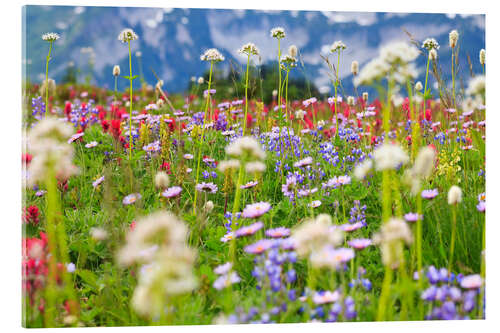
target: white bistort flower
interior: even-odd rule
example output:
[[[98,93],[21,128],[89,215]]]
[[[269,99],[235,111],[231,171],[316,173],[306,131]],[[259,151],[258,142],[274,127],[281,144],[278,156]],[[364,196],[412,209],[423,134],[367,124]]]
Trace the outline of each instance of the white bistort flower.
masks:
[[[285,38],[286,35],[285,32],[284,28],[280,27],[276,27],[272,29],[271,29],[270,33],[271,37],[280,39]]]
[[[225,59],[223,55],[216,49],[214,48],[213,48],[206,50],[200,57],[200,59],[203,61],[210,61],[217,62],[224,61]]]
[[[414,165],[411,170],[412,176],[417,177],[421,177],[426,178],[431,175],[435,165],[436,153],[434,149],[428,146],[422,148],[419,152],[415,161]]]
[[[437,50],[440,47],[437,41],[433,38],[426,38],[422,44],[422,48],[424,48],[428,50],[429,51],[433,49]]]
[[[113,76],[119,76],[120,74],[120,67],[119,65],[115,65],[113,68]]]
[[[481,49],[479,55],[480,63],[481,65],[485,65],[485,58],[486,54],[485,53],[485,49]]]
[[[239,169],[240,165],[240,161],[235,159],[231,159],[229,160],[225,160],[220,162],[218,166],[219,171],[223,172],[223,173],[229,170],[235,170]]]
[[[449,44],[451,48],[455,48],[456,45],[459,37],[459,34],[457,30],[452,30],[449,34]]]
[[[265,159],[266,155],[262,149],[260,144],[255,138],[248,136],[238,138],[229,144],[225,149],[226,153],[231,156],[236,157],[240,157],[244,154],[249,154],[249,155],[259,159]]]
[[[373,163],[371,159],[365,159],[365,160],[357,165],[356,166],[354,170],[354,176],[359,180],[361,180],[365,178],[368,172],[372,169]]]
[[[239,53],[247,55],[259,55],[259,50],[256,46],[255,44],[250,42],[242,46],[238,51]]]
[[[42,35],[42,39],[45,41],[53,42],[59,39],[60,38],[59,34],[53,32],[49,32]]]
[[[451,205],[455,205],[461,202],[462,200],[462,191],[459,186],[454,185],[449,189],[447,198],[448,200],[448,204]]]
[[[379,171],[387,170],[391,169],[395,169],[401,165],[406,164],[409,160],[407,153],[397,144],[384,143],[376,149],[373,154],[373,158],[375,162],[375,169]]]
[[[314,252],[322,250],[325,246],[329,245],[333,247],[340,245],[343,240],[343,233],[341,229],[333,227],[332,221],[330,215],[326,214],[320,214],[315,219],[307,220],[295,228],[292,232],[291,238],[295,246],[298,255],[304,257],[305,257]]]
[[[355,77],[359,72],[359,65],[358,61],[354,60],[353,62],[352,60],[351,67],[351,72]]]
[[[296,58],[298,53],[298,49],[296,45],[291,45],[288,50],[288,54],[294,58]]]
[[[340,41],[336,41],[331,45],[330,50],[333,54],[334,53],[338,51],[345,50],[347,47],[343,42],[339,40]]]
[[[136,40],[138,39],[138,35],[131,29],[129,28],[125,28],[127,29],[122,30],[118,36],[118,40],[119,40],[123,43],[127,43],[131,41]]]
[[[266,167],[267,166],[263,163],[259,161],[251,161],[253,162],[249,162],[245,165],[245,169],[247,173],[255,174],[256,173],[262,173],[265,171]]]

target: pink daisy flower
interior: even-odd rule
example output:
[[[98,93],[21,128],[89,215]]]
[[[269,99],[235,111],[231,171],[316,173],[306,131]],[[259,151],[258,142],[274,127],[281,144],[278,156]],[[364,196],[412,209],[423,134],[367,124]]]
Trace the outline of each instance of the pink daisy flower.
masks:
[[[256,218],[261,216],[267,212],[271,209],[271,205],[267,202],[257,202],[259,203],[250,204],[246,206],[242,213],[242,217],[247,218]]]

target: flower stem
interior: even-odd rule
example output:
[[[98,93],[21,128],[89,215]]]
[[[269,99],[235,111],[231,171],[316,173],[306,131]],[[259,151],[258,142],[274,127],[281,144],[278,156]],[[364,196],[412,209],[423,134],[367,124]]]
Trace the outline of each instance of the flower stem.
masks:
[[[132,65],[131,58],[132,60],[131,51],[130,40],[128,41],[129,61],[129,68],[130,72],[129,79],[129,86],[130,84],[129,91],[129,160],[133,159],[132,158],[132,107],[133,101],[132,72]]]
[[[213,61],[211,61],[210,64],[209,78],[207,94],[205,109],[204,114],[204,118],[201,131],[201,136],[199,140],[198,148],[197,165],[196,174],[195,187],[197,183],[198,184],[200,172],[201,153],[202,147],[202,142],[204,138],[204,133],[205,127],[208,111],[209,103],[211,95],[210,93],[212,76],[213,66]],[[193,203],[193,214],[196,214],[197,196],[197,191],[195,190],[194,198]]]
[[[47,115],[47,112],[49,112],[49,106],[48,93],[49,89],[48,74],[48,66],[49,64],[52,47],[53,42],[51,41],[50,41],[48,54],[46,58],[46,66],[45,85],[46,102],[45,105],[46,109],[45,116]]]

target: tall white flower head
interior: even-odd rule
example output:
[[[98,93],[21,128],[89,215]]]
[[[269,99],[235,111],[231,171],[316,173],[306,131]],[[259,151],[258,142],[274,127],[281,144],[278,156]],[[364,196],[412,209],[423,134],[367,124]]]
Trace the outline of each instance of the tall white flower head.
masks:
[[[412,62],[418,57],[419,53],[418,49],[414,46],[408,43],[404,42],[394,42],[383,46],[380,50],[380,58],[387,62],[391,64],[406,63]]]
[[[429,51],[433,49],[437,50],[437,49],[441,48],[440,47],[437,41],[433,38],[426,38],[422,44],[422,48],[424,48],[428,50]]]
[[[285,31],[283,27],[274,27],[276,28],[272,28],[270,32],[271,37],[279,39],[285,38],[285,35],[286,37]]]
[[[119,76],[120,74],[120,67],[119,65],[115,65],[113,68],[113,76]]]
[[[42,35],[42,38],[44,41],[53,42],[59,39],[60,38],[59,34],[53,32],[49,32]]]
[[[382,254],[382,260],[384,265],[388,265],[392,268],[397,268],[403,257],[403,242],[407,244],[411,244],[413,240],[411,231],[405,221],[398,218],[392,218],[382,224],[380,232],[374,235],[373,238],[374,243],[380,245]]]
[[[259,50],[256,46],[255,44],[250,42],[242,46],[238,51],[240,54],[244,54],[249,56],[252,55],[259,55]]]
[[[471,96],[484,94],[485,90],[485,84],[486,84],[484,75],[477,75],[469,81],[467,90],[466,91],[467,95],[471,95]]]
[[[382,79],[387,74],[391,67],[389,63],[383,59],[379,57],[372,60],[365,64],[359,74],[355,77],[354,82],[355,86],[364,85],[371,85],[374,81],[378,81]]]
[[[33,159],[30,164],[28,170],[29,175],[28,184],[31,185],[44,180],[51,165],[58,180],[65,180],[78,172],[78,168],[72,164],[74,151],[73,147],[66,142],[73,132],[72,126],[55,118],[47,117],[36,124],[30,132],[28,138],[29,146],[29,150],[33,155]]]
[[[156,174],[154,179],[155,185],[157,188],[164,189],[168,187],[170,182],[169,177],[166,172],[162,171],[161,171]]]
[[[394,169],[403,164],[406,164],[409,160],[407,153],[397,144],[384,143],[376,149],[373,154],[373,158],[375,162],[375,169],[379,171]]]
[[[372,169],[373,163],[371,159],[365,159],[365,160],[357,165],[356,166],[354,170],[354,176],[359,180],[360,180],[364,179],[370,170]]]
[[[423,86],[421,82],[422,81],[418,81],[415,85],[415,90],[417,91],[421,91],[423,88]]]
[[[459,35],[458,31],[456,30],[452,30],[449,34],[449,44],[451,48],[455,48],[456,45],[458,41]]]
[[[353,62],[352,60],[351,67],[351,72],[355,77],[359,72],[359,65],[358,61],[354,60]]]
[[[285,64],[291,67],[296,67],[297,63],[297,59],[291,55],[289,54],[285,54],[287,55],[282,56],[280,62],[283,64]]]
[[[343,233],[340,228],[333,228],[331,217],[326,214],[319,214],[316,218],[304,222],[292,230],[291,238],[295,246],[298,256],[307,256],[312,253],[319,251],[328,245],[335,247],[341,244],[343,240]]]
[[[118,40],[119,40],[123,43],[127,43],[131,41],[136,40],[138,39],[138,35],[131,29],[129,28],[125,28],[127,29],[122,30],[118,36]]]
[[[485,64],[485,58],[486,54],[485,53],[485,49],[481,49],[479,54],[480,64],[483,65]]]
[[[336,41],[331,45],[330,49],[331,53],[336,53],[334,52],[345,50],[347,47],[343,42],[339,40],[340,41]]]
[[[418,154],[412,169],[412,176],[425,178],[431,175],[435,165],[436,153],[434,149],[428,146],[421,148]]]
[[[296,45],[291,45],[289,48],[288,52],[292,57],[296,58],[298,53],[298,49]]]
[[[261,146],[259,142],[255,138],[248,136],[238,138],[229,144],[225,149],[226,153],[231,156],[236,157],[242,157],[242,155],[247,154],[261,160],[265,159],[266,155]]]
[[[462,191],[459,186],[454,185],[449,189],[447,198],[448,200],[448,204],[451,205],[455,205],[461,202],[462,200]]]
[[[200,57],[201,60],[203,61],[207,61],[220,62],[225,60],[225,58],[217,49],[213,48],[206,50]]]

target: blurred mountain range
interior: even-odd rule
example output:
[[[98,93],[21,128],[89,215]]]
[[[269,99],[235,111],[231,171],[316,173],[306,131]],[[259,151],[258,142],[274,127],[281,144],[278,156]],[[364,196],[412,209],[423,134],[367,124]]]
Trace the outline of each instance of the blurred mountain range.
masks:
[[[397,40],[410,41],[409,32],[418,43],[428,37],[436,38],[441,46],[439,50],[440,65],[445,76],[449,76],[451,63],[451,50],[448,44],[448,34],[453,28],[460,32],[460,74],[465,85],[470,76],[467,56],[470,56],[473,72],[480,72],[478,57],[480,49],[485,47],[485,15],[401,13],[296,11],[273,11],[164,8],[97,7],[49,6],[29,6],[23,7],[23,74],[38,82],[44,79],[48,44],[40,39],[44,32],[58,32],[62,37],[55,43],[48,74],[59,82],[70,64],[80,69],[80,79],[91,72],[92,82],[102,86],[114,87],[112,69],[115,64],[119,64],[124,75],[128,75],[128,48],[116,38],[123,28],[132,28],[139,36],[139,40],[132,42],[134,74],[139,74],[137,51],[141,53],[143,75],[147,83],[154,85],[156,81],[151,68],[164,80],[166,91],[179,92],[185,90],[191,77],[203,75],[209,64],[200,61],[199,57],[206,48],[216,47],[225,55],[226,61],[217,65],[225,71],[243,66],[246,59],[236,52],[246,42],[254,42],[260,49],[262,63],[274,60],[277,56],[277,41],[270,37],[269,30],[276,26],[285,27],[286,37],[282,42],[282,48],[285,52],[292,43],[298,46],[302,63],[294,75],[304,75],[324,93],[329,93],[330,86],[327,66],[319,54],[328,55],[328,48],[335,40],[341,40],[349,47],[344,51],[340,71],[344,86],[350,87],[352,80],[350,69],[351,61],[357,60],[361,66],[378,55],[380,45]],[[425,57],[420,56],[417,63],[422,79],[424,75]],[[129,82],[119,78],[119,88],[124,88]],[[89,57],[93,57],[93,67],[89,66]]]

